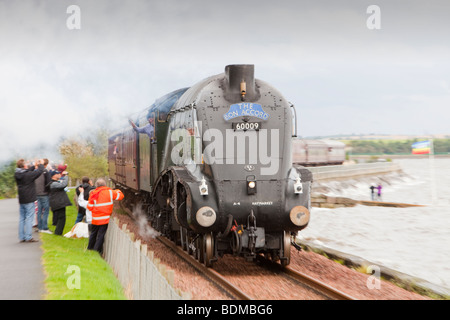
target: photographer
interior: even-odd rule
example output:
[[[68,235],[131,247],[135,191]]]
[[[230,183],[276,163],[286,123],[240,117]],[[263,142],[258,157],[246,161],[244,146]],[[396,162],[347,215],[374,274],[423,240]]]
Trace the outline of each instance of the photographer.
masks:
[[[48,185],[49,187],[49,200],[51,209],[56,220],[56,226],[54,234],[57,235],[62,235],[65,226],[66,218],[66,207],[72,205],[66,192],[66,188],[68,184],[68,175],[67,171],[61,172],[57,170],[52,170],[50,173],[51,179],[52,179]]]
[[[35,161],[37,163],[28,165],[23,158],[17,161],[17,167],[14,176],[17,184],[20,209],[19,230],[19,240],[22,242],[36,242],[37,240],[32,238],[32,227],[35,208],[35,202],[37,198],[35,186],[35,181],[44,171],[43,160]]]
[[[49,160],[47,159],[43,159],[44,172],[35,181],[35,186],[37,198],[38,208],[37,216],[39,232],[47,233],[52,234],[52,233],[48,228],[49,205],[48,190],[47,186],[51,179],[47,167]]]

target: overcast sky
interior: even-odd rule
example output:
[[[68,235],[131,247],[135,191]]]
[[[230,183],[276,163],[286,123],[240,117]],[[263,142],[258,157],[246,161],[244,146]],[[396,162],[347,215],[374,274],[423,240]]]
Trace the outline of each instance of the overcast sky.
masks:
[[[166,0],[160,1],[138,0],[54,1],[0,0],[0,161],[10,156],[29,155],[37,147],[51,146],[54,150],[61,135],[69,136],[101,126],[115,127],[122,124],[126,117],[147,107],[158,97],[181,87],[187,87],[211,75],[222,73],[226,64],[241,63],[255,64],[255,76],[275,86],[296,107],[299,117],[298,128],[300,136],[318,136],[359,133],[410,134],[450,134],[450,10],[450,1],[334,1],[261,1]],[[373,13],[366,13],[370,4],[380,7],[379,20],[381,29],[368,29]],[[80,7],[80,29],[69,29],[66,21],[75,22],[73,12],[66,13],[70,4]]]

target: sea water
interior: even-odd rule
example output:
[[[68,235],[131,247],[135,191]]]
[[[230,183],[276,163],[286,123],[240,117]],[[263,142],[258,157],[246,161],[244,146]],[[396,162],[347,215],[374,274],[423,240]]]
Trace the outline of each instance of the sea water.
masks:
[[[402,208],[370,206],[359,205],[355,207],[334,209],[312,208],[310,222],[307,228],[299,233],[299,238],[309,240],[336,250],[355,255],[367,260],[450,289],[450,158],[436,158],[434,159],[400,159],[394,161],[400,164],[405,175],[400,179],[385,181],[379,180],[377,177],[338,188],[330,181],[328,195],[341,196],[362,200],[371,200],[369,184],[382,182],[382,201],[421,204],[426,206]]]

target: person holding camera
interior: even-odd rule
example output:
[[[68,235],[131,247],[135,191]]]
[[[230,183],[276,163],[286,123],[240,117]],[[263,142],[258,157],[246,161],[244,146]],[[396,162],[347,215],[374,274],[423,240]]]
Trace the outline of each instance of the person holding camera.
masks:
[[[35,181],[35,186],[37,198],[38,211],[37,212],[38,228],[40,232],[52,234],[52,233],[48,228],[49,205],[48,190],[47,186],[51,179],[47,167],[49,160],[47,159],[43,159],[44,170],[43,174],[38,177]]]
[[[66,207],[72,205],[66,191],[68,184],[68,175],[67,171],[61,172],[57,170],[53,170],[50,172],[51,180],[48,185],[49,189],[49,197],[50,207],[56,220],[56,227],[54,233],[56,235],[62,235],[65,226],[66,218]]]
[[[19,238],[20,242],[35,242],[39,241],[32,237],[32,231],[33,219],[35,211],[35,202],[37,199],[35,184],[35,180],[44,172],[43,160],[36,161],[34,164],[27,164],[24,159],[20,159],[16,162],[17,166],[14,176],[18,187],[18,196],[20,208],[19,231]]]

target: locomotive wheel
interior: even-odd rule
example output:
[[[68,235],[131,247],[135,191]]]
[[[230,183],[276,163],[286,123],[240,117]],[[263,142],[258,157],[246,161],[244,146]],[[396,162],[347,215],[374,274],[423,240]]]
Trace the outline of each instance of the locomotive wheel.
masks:
[[[240,255],[242,247],[241,244],[242,246],[241,240],[239,234],[235,231],[232,232],[231,245],[233,255]]]
[[[190,246],[191,236],[190,238],[189,233],[186,229],[185,238],[186,248],[186,252],[190,255],[194,254],[193,253],[193,251],[191,247]]]
[[[212,263],[214,256],[214,239],[212,233],[208,233],[204,235],[203,236],[203,251],[203,257],[204,261],[203,262],[206,267],[212,267]]]
[[[180,228],[180,244],[181,248],[185,251],[187,251],[187,247],[186,238],[187,230],[185,228],[181,227]]]
[[[280,257],[280,262],[282,266],[286,266],[289,265],[290,261],[291,243],[291,237],[290,232],[288,232],[284,231],[283,236],[283,254],[281,258]]]
[[[196,258],[200,263],[204,263],[204,259],[203,242],[204,241],[203,239],[204,237],[202,236],[198,236],[196,240],[196,250],[195,254]]]
[[[177,245],[181,245],[180,239],[181,227],[180,230],[176,231],[172,231],[171,234],[171,238],[172,242],[173,242]]]
[[[169,173],[165,175],[161,181],[162,189],[162,194],[164,195],[171,196],[173,185],[173,178],[171,173],[169,171]]]

